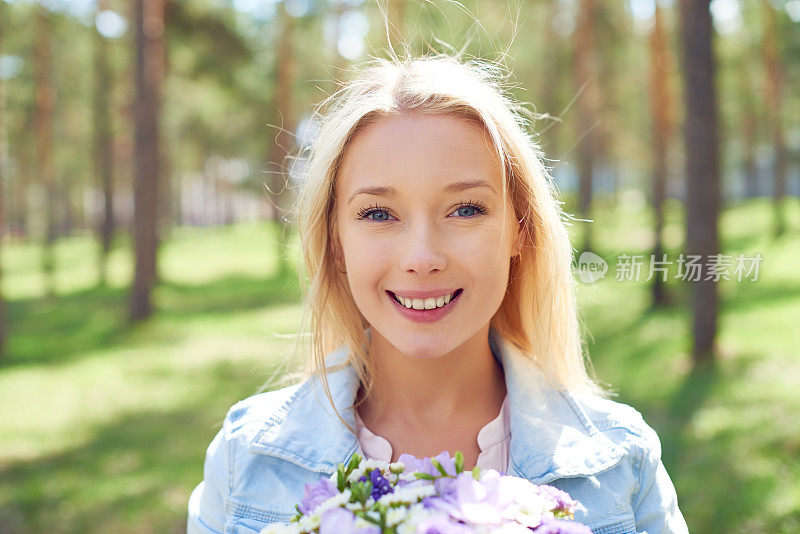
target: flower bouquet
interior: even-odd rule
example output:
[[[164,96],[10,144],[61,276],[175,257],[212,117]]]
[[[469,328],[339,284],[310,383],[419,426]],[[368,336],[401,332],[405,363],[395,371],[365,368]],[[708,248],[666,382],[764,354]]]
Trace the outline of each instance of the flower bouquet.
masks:
[[[260,534],[318,533],[323,534],[412,534],[486,533],[591,534],[589,527],[571,520],[576,503],[567,493],[548,485],[535,485],[522,478],[503,475],[494,470],[464,470],[462,453],[457,452],[453,458],[444,452],[433,458],[418,459],[409,455],[402,455],[396,463],[366,460],[355,454],[346,466],[342,463],[332,476],[306,485],[303,500],[296,508],[298,513],[290,523],[268,525]]]

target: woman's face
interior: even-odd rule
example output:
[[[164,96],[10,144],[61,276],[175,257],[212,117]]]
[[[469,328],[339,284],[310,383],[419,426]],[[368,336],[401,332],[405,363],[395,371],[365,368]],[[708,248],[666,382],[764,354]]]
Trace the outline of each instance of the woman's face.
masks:
[[[353,140],[345,153],[336,184],[336,216],[340,251],[355,304],[372,327],[372,336],[380,335],[404,355],[414,358],[436,358],[455,350],[485,328],[503,300],[508,285],[510,258],[515,255],[519,228],[509,201],[503,214],[501,163],[482,127],[459,117],[411,113],[383,118],[362,130]]]

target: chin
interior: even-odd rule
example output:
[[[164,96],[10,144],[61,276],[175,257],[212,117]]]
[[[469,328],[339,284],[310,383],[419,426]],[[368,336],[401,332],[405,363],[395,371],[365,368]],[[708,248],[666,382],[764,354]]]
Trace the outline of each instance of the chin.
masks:
[[[432,359],[439,358],[451,352],[455,348],[450,348],[439,339],[434,339],[422,341],[417,339],[416,342],[404,343],[399,343],[394,346],[405,356],[412,359]]]

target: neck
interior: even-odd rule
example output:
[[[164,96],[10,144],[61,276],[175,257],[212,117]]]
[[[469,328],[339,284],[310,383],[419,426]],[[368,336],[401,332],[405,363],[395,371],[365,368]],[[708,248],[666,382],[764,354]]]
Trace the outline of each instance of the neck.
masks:
[[[506,394],[506,390],[502,368],[489,350],[488,325],[461,346],[447,354],[436,358],[414,359],[405,356],[373,329],[369,353],[375,365],[375,388],[359,410],[362,418],[368,426],[379,418],[384,420],[388,418],[404,421],[407,426],[421,428],[440,427],[444,422],[460,420],[467,415],[486,412],[496,414]]]

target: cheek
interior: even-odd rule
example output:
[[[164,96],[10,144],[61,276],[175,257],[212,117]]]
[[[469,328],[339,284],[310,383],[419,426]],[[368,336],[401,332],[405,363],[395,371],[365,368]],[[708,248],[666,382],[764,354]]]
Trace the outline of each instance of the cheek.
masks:
[[[454,257],[459,259],[459,263],[465,264],[471,270],[477,273],[481,273],[481,278],[494,279],[507,274],[510,261],[510,252],[511,246],[507,245],[508,239],[503,236],[500,231],[492,229],[491,231],[479,232],[458,241],[453,250]],[[502,246],[498,247],[499,242]]]
[[[342,235],[341,245],[347,270],[347,276],[352,292],[357,299],[360,293],[371,292],[376,284],[390,266],[391,257],[391,240],[377,239],[373,236],[369,236],[356,233]]]

